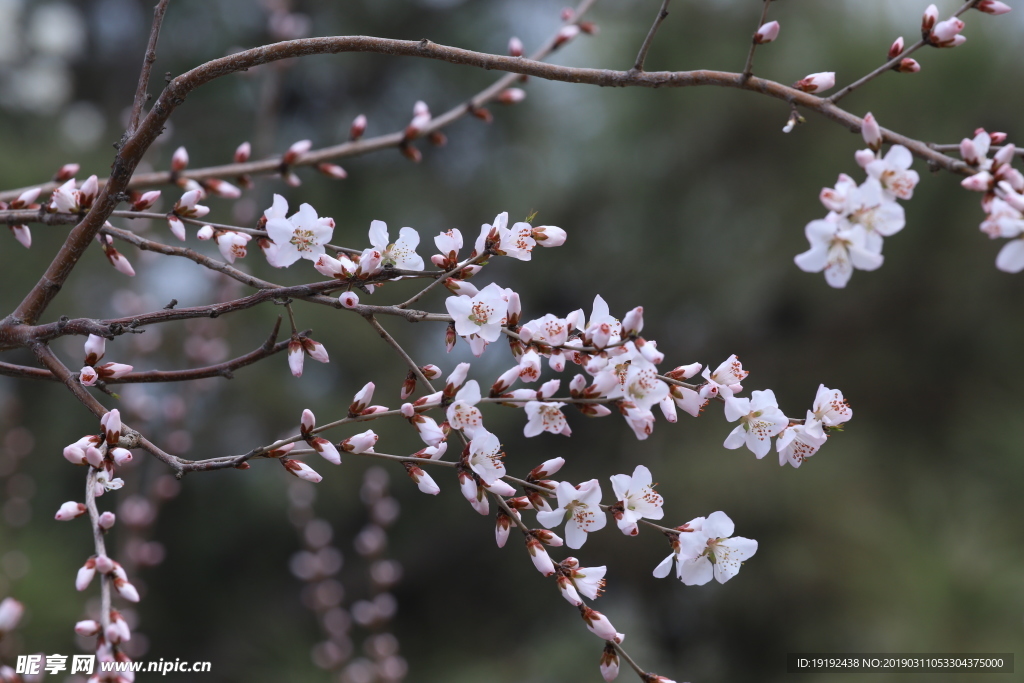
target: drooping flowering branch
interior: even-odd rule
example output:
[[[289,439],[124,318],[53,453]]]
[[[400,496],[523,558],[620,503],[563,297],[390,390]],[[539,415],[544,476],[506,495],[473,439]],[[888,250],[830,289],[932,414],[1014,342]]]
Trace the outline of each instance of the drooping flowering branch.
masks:
[[[350,453],[400,464],[421,492],[437,495],[442,489],[426,471],[432,465],[454,471],[461,493],[479,514],[490,514],[490,500],[497,505],[495,540],[503,547],[513,525],[522,532],[532,562],[580,612],[588,629],[606,641],[599,668],[607,681],[616,677],[621,656],[643,681],[668,681],[642,668],[621,648],[622,634],[583,601],[596,599],[604,585],[605,567],[581,567],[574,557],[555,563],[545,546],[579,548],[612,517],[622,533],[634,537],[643,526],[667,536],[672,552],[652,572],[660,578],[672,572],[686,585],[729,581],[758,549],[756,540],[733,536],[734,523],[723,511],[675,527],[661,526],[664,503],[646,466],[611,477],[614,500],[605,503],[598,479],[574,484],[550,479],[565,462],[560,457],[541,464],[521,478],[507,474],[501,440],[484,426],[491,405],[523,411],[523,436],[571,435],[567,406],[595,419],[618,412],[638,439],[647,439],[656,425],[655,407],[673,424],[679,409],[696,417],[715,399],[733,427],[722,443],[728,449],[748,448],[759,459],[775,448],[781,465],[802,466],[853,413],[840,391],[821,385],[803,419],[786,417],[769,388],[741,396],[748,373],[734,355],[713,369],[696,362],[659,371],[665,359],[656,342],[643,338],[643,307],[616,318],[599,295],[591,309],[524,319],[519,293],[494,282],[480,288],[471,282],[494,258],[507,257],[529,262],[536,246],[558,247],[568,238],[564,229],[498,216],[483,227],[467,256],[461,230],[439,233],[427,270],[417,230],[402,227],[394,241],[382,220],[371,223],[367,248],[331,245],[335,222],[304,203],[293,213],[280,195],[253,227],[207,222],[206,195],[238,198],[251,182],[255,174],[273,173],[296,185],[295,167],[315,165],[322,174],[339,180],[347,174],[328,160],[394,147],[415,162],[423,155],[413,143],[423,138],[441,141],[440,129],[468,113],[488,120],[487,102],[518,103],[524,92],[509,87],[522,76],[611,87],[689,87],[709,85],[747,90],[784,101],[790,109],[787,133],[802,120],[799,109],[814,111],[861,135],[868,147],[854,156],[868,177],[861,185],[845,174],[820,196],[830,214],[806,226],[811,248],[795,261],[803,270],[822,272],[832,286],[845,286],[854,268],[870,270],[882,265],[882,240],[904,228],[901,200],[909,200],[920,177],[910,168],[915,156],[936,168],[967,176],[964,187],[983,193],[984,231],[994,237],[1024,238],[1024,176],[1011,165],[1018,151],[1009,143],[987,158],[1007,136],[980,131],[959,145],[960,160],[944,153],[950,150],[883,129],[870,113],[861,118],[835,105],[841,98],[889,70],[912,74],[921,66],[908,56],[925,47],[954,47],[964,42],[962,14],[971,8],[997,15],[1010,9],[998,1],[971,0],[943,22],[933,5],[924,12],[921,41],[905,49],[901,38],[891,46],[886,64],[828,97],[818,96],[835,86],[834,72],[812,73],[791,86],[752,75],[755,49],[779,38],[780,24],[767,21],[772,0],[765,0],[743,71],[646,72],[646,56],[668,12],[664,0],[630,71],[563,67],[540,60],[594,26],[579,20],[593,0],[563,14],[563,27],[528,60],[517,40],[510,41],[510,57],[433,44],[359,36],[289,40],[215,59],[171,80],[144,118],[147,83],[166,0],[159,2],[128,128],[108,179],[75,180],[76,168],[64,167],[53,183],[1,193],[0,218],[22,245],[32,245],[28,224],[75,225],[39,282],[0,324],[0,351],[29,347],[45,370],[0,363],[0,375],[60,381],[101,421],[102,434],[86,436],[64,450],[65,459],[88,468],[86,502],[62,505],[58,520],[90,513],[96,552],[80,573],[81,589],[97,570],[101,573],[102,609],[99,622],[79,623],[79,634],[96,636],[100,658],[123,659],[118,643],[131,636],[110,604],[111,588],[130,601],[139,599],[123,570],[107,556],[102,533],[113,524],[113,513],[99,513],[94,497],[120,487],[114,471],[142,447],[181,476],[191,472],[250,467],[250,461],[276,459],[288,473],[312,483],[323,478],[302,456],[317,454],[336,466]],[[188,151],[178,148],[167,172],[135,175],[134,170],[173,112],[195,88],[230,73],[295,56],[361,51],[416,57],[509,72],[489,88],[437,118],[419,101],[405,130],[367,140],[365,116],[353,122],[349,143],[317,150],[305,139],[278,156],[252,162],[248,142],[239,146],[231,165],[188,170]],[[363,387],[344,416],[318,426],[312,410],[303,410],[297,434],[239,454],[190,461],[167,452],[124,424],[91,393],[121,383],[179,381],[230,375],[238,369],[287,350],[289,372],[301,376],[305,357],[329,363],[328,349],[299,330],[297,303],[305,301],[363,317],[408,368],[398,410],[373,404],[374,382]],[[136,272],[114,242],[193,262],[256,290],[246,296],[184,309],[175,305],[127,318],[39,320],[94,239],[114,269],[129,277]],[[223,316],[270,302],[287,306],[291,338],[277,342],[281,317],[264,345],[238,358],[193,369],[137,371],[128,363],[102,363],[106,341],[159,324]],[[469,379],[470,363],[458,364],[439,391],[431,382],[442,375],[437,364],[421,365],[380,323],[385,315],[417,323],[442,322],[449,352],[461,338],[478,357],[500,339],[508,342],[514,364],[495,378]],[[411,456],[376,452],[379,436],[371,429],[334,442],[321,435],[330,430],[384,418],[402,418],[426,445]],[[222,261],[185,246],[171,246],[109,224],[109,218],[164,219],[175,239],[188,241],[187,226],[200,226],[195,238],[217,244]],[[234,266],[254,240],[271,267],[313,268],[323,278],[307,284],[281,285],[253,276]],[[84,367],[75,374],[48,345],[67,335],[86,335]],[[152,212],[161,192],[129,193],[129,189],[172,183],[185,190],[168,213]],[[1004,270],[1024,270],[1024,239],[1013,239],[996,262]],[[414,285],[396,304],[366,304],[384,282],[391,290]],[[409,308],[441,290],[449,289],[442,313]],[[554,374],[578,367],[565,392],[558,377],[540,383],[545,362]],[[541,528],[529,528],[522,515],[532,509]],[[36,204],[45,188],[50,201]],[[553,530],[564,525],[564,540]]]

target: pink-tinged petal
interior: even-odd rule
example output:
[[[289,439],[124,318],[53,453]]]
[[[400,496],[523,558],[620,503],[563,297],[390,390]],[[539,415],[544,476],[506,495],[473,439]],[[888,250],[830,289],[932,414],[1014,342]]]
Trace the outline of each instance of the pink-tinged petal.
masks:
[[[712,539],[717,538],[728,538],[732,536],[735,531],[735,525],[725,512],[717,511],[708,516],[705,520],[702,529],[705,534]]]
[[[741,537],[730,538],[715,548],[716,561],[714,568],[715,577],[720,583],[724,583],[737,574],[743,562],[755,554],[758,547],[757,541]]]
[[[704,585],[711,581],[714,576],[714,570],[713,566],[707,557],[700,557],[696,559],[684,561],[679,563],[677,573],[679,579],[686,585]]]
[[[1010,273],[1018,273],[1024,270],[1024,240],[1018,239],[1014,239],[1004,245],[997,256],[996,265],[999,270]]]
[[[677,557],[674,552],[669,555],[657,565],[653,572],[653,576],[657,578],[664,578],[668,576],[672,568],[673,562]]]
[[[389,235],[386,223],[379,220],[372,220],[369,232],[369,239],[370,243],[374,248],[383,252],[389,245]]]

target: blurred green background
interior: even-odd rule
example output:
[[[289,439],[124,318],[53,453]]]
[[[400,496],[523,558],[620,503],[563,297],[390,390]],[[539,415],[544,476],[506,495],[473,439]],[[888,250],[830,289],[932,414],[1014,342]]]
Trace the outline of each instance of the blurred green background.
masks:
[[[574,437],[521,438],[522,415],[496,408],[486,418],[505,443],[509,471],[520,476],[547,457],[566,456],[565,480],[602,479],[644,463],[652,469],[671,525],[724,509],[760,551],[729,584],[692,587],[650,577],[669,545],[649,529],[629,539],[610,526],[575,553],[584,565],[608,564],[608,593],[594,604],[628,635],[627,649],[646,667],[680,681],[898,681],[910,676],[785,674],[788,652],[1013,652],[1024,629],[1021,401],[1024,279],[995,270],[996,245],[979,232],[978,196],[959,189],[959,178],[927,171],[907,208],[907,228],[886,242],[886,265],[838,291],[795,267],[791,257],[807,248],[802,226],[825,213],[816,196],[842,172],[864,178],[853,157],[861,138],[814,116],[790,135],[780,133],[789,112],[784,103],[726,89],[608,90],[530,79],[525,103],[494,108],[494,124],[464,118],[446,130],[449,142],[414,165],[393,150],[341,161],[350,178],[333,182],[305,168],[301,189],[264,177],[237,203],[211,198],[212,220],[250,224],[277,192],[337,220],[334,242],[363,248],[371,219],[419,229],[428,257],[437,231],[458,227],[469,237],[502,210],[569,230],[566,247],[538,251],[530,264],[497,258],[481,277],[521,291],[525,318],[586,308],[599,292],[618,314],[643,304],[648,338],[657,339],[669,366],[697,361],[714,365],[736,352],[750,371],[747,389],[774,389],[786,414],[802,418],[820,382],[844,391],[856,418],[799,471],[720,446],[731,428],[713,405],[700,420],[661,421],[643,443],[616,417],[594,421],[570,414]],[[99,501],[121,515],[111,539],[144,595],[132,615],[137,657],[212,661],[211,681],[372,681],[312,647],[327,636],[306,604],[349,609],[375,592],[353,540],[372,521],[359,491],[370,462],[349,455],[340,469],[312,462],[324,476],[314,500],[276,465],[187,476],[176,495],[161,466],[141,452],[123,473],[126,488]],[[363,657],[366,634],[394,633],[413,681],[597,681],[601,644],[528,561],[515,536],[499,551],[490,520],[474,514],[442,471],[438,498],[421,495],[398,468],[387,468],[401,514],[388,530],[388,547],[362,550],[400,562],[396,616],[347,631],[332,611],[340,656]],[[67,161],[104,176],[131,100],[152,4],[135,0],[0,1],[0,188],[38,183]],[[223,79],[192,94],[145,161],[164,170],[175,146],[186,145],[194,167],[227,163],[237,143],[251,139],[258,157],[310,137],[318,147],[343,141],[354,115],[366,113],[371,136],[404,127],[418,98],[439,114],[486,86],[496,75],[465,67],[369,54],[311,57]],[[61,502],[82,499],[82,473],[61,458],[61,448],[97,426],[61,387],[0,378],[0,591],[27,603],[24,626],[0,645],[3,661],[26,652],[82,652],[70,626],[96,604],[73,589],[75,571],[92,551],[86,523],[51,520]],[[358,317],[300,304],[297,323],[326,345],[333,361],[293,379],[282,355],[236,373],[235,380],[123,388],[120,401],[99,397],[168,449],[192,459],[239,453],[295,431],[302,408],[313,408],[322,422],[340,415],[363,382],[377,382],[377,402],[396,407],[405,368]],[[531,49],[557,29],[561,3],[548,1],[368,0],[261,3],[240,0],[171,0],[154,74],[177,74],[207,59],[295,32],[419,38],[500,54],[515,34]],[[1020,138],[1024,14],[967,16],[967,44],[954,50],[923,50],[918,75],[888,74],[843,101],[854,114],[873,111],[883,125],[925,141],[956,142],[980,126]],[[924,2],[789,0],[771,7],[782,36],[757,52],[756,73],[787,83],[816,71],[836,71],[841,85],[878,66],[897,34],[914,40]],[[45,317],[129,315],[178,301],[193,306],[244,292],[190,264],[127,249],[138,275],[132,282],[108,268],[98,249],[88,254]],[[107,358],[145,369],[187,368],[245,353],[261,344],[281,310],[269,305],[220,319],[167,326],[107,344]],[[674,3],[648,60],[648,69],[741,69],[760,1],[681,2]],[[601,34],[580,37],[553,57],[560,64],[629,68],[659,0],[599,1],[591,16]],[[31,251],[0,234],[0,310],[11,310],[57,249],[67,228],[34,226]],[[314,599],[288,565],[311,538],[309,518],[327,520],[345,561],[332,594]],[[419,360],[449,370],[469,352],[443,353],[444,326],[383,321]],[[283,284],[313,281],[309,267],[274,272],[254,247],[241,267]],[[407,426],[381,422],[378,451],[406,453],[421,447]],[[474,363],[474,377],[487,383],[510,363],[498,345]],[[166,500],[152,525],[139,495],[155,490]],[[57,352],[77,369],[82,339],[58,341]],[[374,303],[402,301],[414,284],[381,289]],[[171,240],[164,225],[136,226],[157,240]],[[969,681],[968,675],[928,675],[930,681]],[[15,351],[2,360],[32,364],[29,355]],[[443,311],[440,292],[423,307]]]

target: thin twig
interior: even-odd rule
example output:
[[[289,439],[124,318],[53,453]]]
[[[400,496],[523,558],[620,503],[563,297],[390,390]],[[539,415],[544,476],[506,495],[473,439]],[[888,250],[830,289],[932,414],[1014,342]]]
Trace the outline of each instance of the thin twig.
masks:
[[[745,79],[749,79],[752,75],[754,55],[757,47],[759,43],[757,39],[759,29],[763,26],[766,21],[768,13],[772,0],[764,0],[763,8],[759,22],[752,37],[751,44],[742,74]]]
[[[424,374],[421,368],[408,354],[402,347],[380,324],[371,313],[371,315],[364,316],[369,323],[378,333],[383,340],[396,351],[420,382],[421,381],[430,389],[430,393],[434,393],[435,389],[430,381]]]
[[[838,91],[825,100],[833,105],[854,90],[886,72],[894,69],[904,59],[923,47],[930,44],[927,38],[923,38],[892,59],[868,74]],[[958,17],[976,4],[978,0],[968,0],[951,16]]]
[[[88,472],[86,482],[85,503],[88,511],[93,534],[95,553],[97,557],[106,555],[104,533],[99,524],[99,513],[95,498],[98,470],[92,466],[88,466]],[[100,573],[101,603],[101,612],[100,621],[103,626],[103,633],[106,633],[110,623],[111,599],[111,582],[113,578],[111,574]]]
[[[162,23],[168,2],[168,0],[159,0],[154,9],[154,16],[150,35],[144,59],[132,108],[128,129],[128,135],[134,134],[137,129],[144,105],[148,98],[148,87],[152,65],[156,58],[156,48]]]
[[[656,34],[661,24],[668,15],[668,7],[670,0],[663,0],[660,8],[651,27],[640,48],[633,67],[633,71],[642,72],[648,52],[654,40]]]

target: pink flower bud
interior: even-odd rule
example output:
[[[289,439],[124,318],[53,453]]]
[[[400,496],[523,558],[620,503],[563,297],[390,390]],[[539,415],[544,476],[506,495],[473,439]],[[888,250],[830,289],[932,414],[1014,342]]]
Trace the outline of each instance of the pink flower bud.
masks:
[[[80,168],[80,165],[76,163],[69,163],[62,166],[55,175],[53,179],[56,182],[64,182],[75,177]]]
[[[578,607],[583,604],[582,600],[579,595],[570,579],[564,575],[559,574],[556,579],[558,587],[563,597],[571,604]]]
[[[123,448],[111,448],[110,454],[116,466],[120,466],[132,461],[133,457],[132,453],[128,450]]]
[[[519,88],[507,88],[500,93],[497,99],[500,103],[508,105],[520,103],[526,98],[526,92]]]
[[[334,179],[343,179],[347,178],[347,172],[339,165],[327,163],[321,163],[316,166],[318,171],[327,176]]]
[[[247,140],[237,147],[234,153],[234,163],[243,163],[249,160],[251,153],[251,145]]]
[[[692,362],[694,363],[687,366],[680,366],[668,374],[667,376],[675,380],[688,380],[699,372],[703,367],[697,362]]]
[[[56,521],[68,521],[84,514],[88,511],[84,504],[72,501],[68,501],[61,505],[55,516]]]
[[[312,146],[312,141],[307,139],[295,142],[291,145],[284,155],[282,161],[283,164],[288,165],[294,164],[300,156],[304,154],[310,150]]]
[[[589,630],[599,637],[605,640],[621,643],[624,638],[623,634],[617,633],[607,618],[601,613],[586,607],[581,607],[581,615],[586,623]]]
[[[185,241],[186,235],[184,224],[180,219],[173,215],[169,215],[167,219],[169,224],[170,229],[173,235],[182,241]]]
[[[975,5],[975,8],[985,13],[993,15],[1000,15],[1010,12],[1012,8],[1004,3],[997,0],[983,0]]]
[[[571,25],[564,26],[557,34],[552,48],[557,48],[567,43],[576,37],[580,32],[580,27],[575,24],[569,24]]]
[[[86,637],[93,636],[100,632],[101,626],[96,620],[84,620],[76,623],[74,629],[77,634]]]
[[[0,634],[13,630],[20,621],[24,611],[23,604],[11,597],[7,597],[2,601],[0,601]]]
[[[99,376],[95,369],[90,366],[84,366],[79,373],[79,381],[84,386],[94,386],[98,380]]]
[[[961,182],[962,187],[971,191],[986,192],[990,190],[994,184],[994,178],[988,171],[983,171],[966,178]]]
[[[555,574],[555,568],[553,562],[541,543],[533,537],[526,538],[526,546],[534,565],[540,573],[545,576],[550,576]]]
[[[211,225],[203,225],[197,232],[197,238],[202,241],[206,241],[211,239],[215,236],[215,232]]]
[[[355,417],[365,410],[372,400],[375,388],[374,382],[369,382],[355,394],[353,401],[349,407],[349,417]]]
[[[1016,152],[1016,147],[1012,144],[1006,144],[995,153],[993,157],[993,166],[998,167],[1004,164],[1007,164],[1011,162]]]
[[[429,110],[415,115],[406,128],[404,134],[406,140],[411,140],[421,135],[426,127],[431,123],[431,116]]]
[[[620,663],[617,651],[609,642],[605,647],[600,660],[600,672],[605,681],[609,683],[618,676]]]
[[[420,468],[410,463],[405,463],[406,470],[408,475],[414,481],[421,492],[431,495],[439,495],[440,489],[430,475]]]
[[[643,307],[638,306],[627,313],[622,322],[622,335],[631,337],[639,334],[643,327]]]
[[[921,27],[922,33],[926,34],[930,32],[938,20],[938,10],[935,4],[932,4],[928,6],[923,14]]]
[[[778,21],[771,21],[761,26],[755,34],[754,41],[757,44],[765,44],[773,41],[778,37],[780,29],[780,25]]]
[[[558,247],[565,243],[567,236],[566,231],[556,226],[540,226],[533,229],[531,234],[540,246],[547,247]]]
[[[318,362],[325,363],[329,363],[329,355],[325,348],[321,343],[304,337],[300,340],[304,351],[314,360]]]
[[[359,296],[354,292],[348,291],[350,292],[343,292],[339,297],[339,301],[344,308],[352,309],[359,305]]]
[[[104,511],[99,517],[97,521],[98,525],[103,529],[108,530],[114,526],[116,519],[115,513],[108,511]]]
[[[508,45],[508,55],[515,57],[519,57],[523,55],[524,51],[524,47],[522,41],[517,37],[514,36],[510,38]]]
[[[82,209],[87,209],[91,207],[93,202],[99,191],[97,175],[92,175],[83,183],[77,193],[78,201],[77,199],[78,206]]]
[[[515,496],[516,490],[504,481],[498,479],[489,484],[484,483],[484,488],[491,492],[503,497]]]
[[[31,233],[29,227],[25,225],[9,225],[10,230],[17,241],[26,248],[30,248],[32,242]]]
[[[495,535],[497,546],[501,549],[506,543],[512,526],[511,518],[503,511],[499,511],[496,516]]]
[[[407,418],[412,418],[416,413],[414,404],[406,402],[401,405],[400,411],[403,416]]]
[[[308,409],[304,409],[301,416],[300,427],[301,432],[304,436],[310,433],[315,427],[315,416],[312,411]]]
[[[233,184],[218,178],[209,178],[204,181],[204,187],[211,193],[217,196],[230,199],[236,199],[241,197],[241,190]]]
[[[575,10],[570,7],[564,7],[561,11],[560,17],[563,22],[567,22],[572,20],[575,16]]]
[[[444,390],[445,396],[453,397],[458,390],[465,382],[471,365],[468,363],[459,363],[446,380],[446,385]]]
[[[85,351],[85,365],[90,366],[96,365],[106,351],[106,340],[96,335],[89,335],[88,339],[86,339],[84,347]]]
[[[287,185],[291,187],[297,187],[301,185],[301,180],[297,174],[290,170],[282,174],[282,178]]]
[[[172,156],[171,165],[171,172],[179,172],[183,170],[188,166],[189,158],[186,148],[183,145],[175,150]]]
[[[360,114],[353,121],[350,127],[350,140],[355,141],[359,140],[365,132],[368,123],[366,115]]]
[[[373,249],[365,249],[361,255],[358,262],[358,273],[364,279],[380,272],[381,268],[381,264],[383,257],[380,251]]]
[[[103,451],[92,446],[88,446],[85,450],[85,458],[87,463],[95,468],[99,468],[102,466],[105,456]]]
[[[1007,133],[1003,132],[994,132],[990,134],[990,142],[997,145],[1004,143],[1007,138]],[[980,132],[984,132],[984,129],[977,129],[976,134]]]
[[[121,597],[130,602],[136,603],[139,602],[140,598],[138,591],[132,584],[125,579],[120,577],[116,577],[113,582],[114,589]]]
[[[558,472],[564,465],[566,461],[561,456],[548,460],[531,470],[528,476],[528,480],[532,481],[536,479],[544,479]]]
[[[119,363],[109,362],[95,368],[101,378],[105,380],[114,379],[118,379],[133,371],[133,366]]]
[[[41,187],[36,187],[25,191],[9,204],[9,209],[38,208],[38,205],[32,207],[34,201],[38,198],[41,193]]]
[[[965,25],[963,21],[954,17],[936,24],[930,35],[930,39],[933,44],[942,47],[954,47],[961,44],[966,40],[963,36],[959,35]]]
[[[303,351],[301,343],[296,340],[289,341],[287,356],[289,367],[292,374],[296,377],[302,377],[305,355]]]
[[[95,569],[102,574],[107,574],[113,571],[118,565],[106,555],[100,555],[95,558]]]
[[[876,160],[877,156],[875,152],[870,149],[863,149],[855,152],[855,159],[857,163],[861,168],[865,168],[872,162]],[[830,187],[825,189],[831,189]]]
[[[287,471],[291,474],[301,479],[314,483],[319,483],[323,478],[317,472],[301,461],[292,459],[282,458],[280,461]]]
[[[889,49],[888,54],[888,59],[893,59],[902,53],[904,49],[904,39],[901,35],[893,42]]]
[[[835,72],[821,72],[809,75],[793,84],[793,87],[802,91],[810,93],[820,92],[834,87],[835,83]]]
[[[329,462],[340,466],[341,462],[340,454],[335,445],[326,439],[319,437],[315,437],[307,441],[316,452]]]
[[[96,573],[96,556],[91,556],[86,562],[77,572],[76,581],[76,590],[83,591],[88,587]]]
[[[870,112],[865,115],[861,129],[861,133],[864,140],[872,151],[878,151],[882,145],[882,136],[880,127],[874,116]]]
[[[131,206],[133,211],[144,211],[152,207],[161,196],[161,190],[154,190],[143,193]]]
[[[921,71],[921,66],[917,61],[911,58],[904,58],[899,64],[896,70],[901,73],[915,73]]]
[[[358,454],[369,452],[373,452],[373,449],[379,437],[371,429],[356,435],[344,440],[341,445],[343,451]]]
[[[114,409],[103,415],[101,419],[101,425],[104,429],[107,443],[111,445],[116,445],[120,437],[121,429],[121,423],[119,409]]]
[[[420,369],[424,376],[428,379],[434,379],[440,376],[441,370],[438,366],[431,364],[423,366]]]
[[[105,250],[105,255],[109,263],[119,272],[130,277],[134,276],[135,272],[129,261],[119,252],[115,249],[111,247]]]

